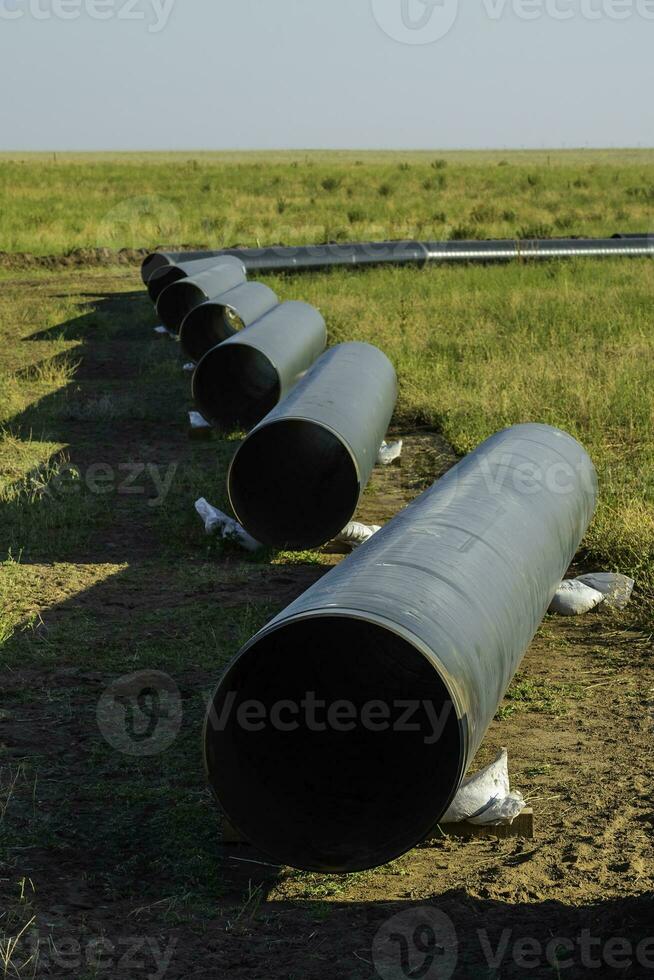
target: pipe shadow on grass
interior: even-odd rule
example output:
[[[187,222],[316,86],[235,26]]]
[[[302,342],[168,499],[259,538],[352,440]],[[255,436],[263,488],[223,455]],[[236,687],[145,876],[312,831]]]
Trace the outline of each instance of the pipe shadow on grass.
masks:
[[[201,491],[203,476],[208,490],[218,485],[233,451],[235,443],[218,439],[206,444],[193,444],[188,440],[186,412],[192,407],[189,375],[182,372],[177,344],[153,334],[154,318],[149,300],[143,293],[98,294],[91,309],[81,315],[25,338],[24,343],[59,340],[79,342],[75,348],[19,369],[14,375],[24,388],[33,384],[34,401],[5,422],[7,468],[23,473],[0,497],[0,561],[10,554],[24,562],[120,562],[143,554],[169,540],[169,524],[178,545],[183,548],[191,520],[186,509],[195,482]],[[52,382],[53,375],[62,382],[57,390],[39,398],[40,379],[45,375]]]

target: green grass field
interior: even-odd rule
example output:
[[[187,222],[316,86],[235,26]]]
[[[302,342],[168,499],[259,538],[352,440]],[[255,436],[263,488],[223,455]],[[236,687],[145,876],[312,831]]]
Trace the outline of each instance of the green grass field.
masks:
[[[221,246],[386,238],[589,234],[650,230],[654,211],[654,150],[568,153],[76,155],[0,155],[0,692],[0,892],[0,975],[39,976],[20,942],[7,963],[8,944],[34,916],[43,935],[61,935],[58,914],[99,936],[127,929],[184,931],[184,948],[204,957],[209,934],[230,955],[217,966],[239,979],[254,975],[241,949],[244,939],[262,963],[278,941],[303,952],[313,930],[327,929],[327,948],[339,951],[344,916],[360,914],[370,900],[431,899],[449,887],[455,909],[464,889],[472,902],[508,902],[504,910],[541,909],[546,936],[555,934],[554,903],[570,914],[582,902],[611,902],[653,887],[650,830],[641,824],[651,809],[642,720],[651,708],[651,624],[654,611],[654,401],[651,380],[654,343],[654,268],[649,260],[583,261],[427,270],[387,269],[265,277],[282,299],[303,299],[321,307],[333,343],[359,338],[381,346],[397,366],[401,392],[393,425],[399,432],[436,432],[460,456],[498,429],[518,422],[542,421],[563,427],[585,443],[601,475],[601,502],[578,559],[579,567],[632,573],[639,587],[626,614],[605,613],[570,624],[548,620],[492,731],[492,745],[510,744],[521,785],[541,808],[541,838],[527,855],[505,843],[416,852],[385,869],[344,879],[279,871],[272,883],[249,865],[237,870],[218,853],[216,812],[204,783],[197,739],[205,702],[222,666],[252,633],[318,577],[330,559],[322,551],[249,557],[207,540],[192,505],[199,495],[225,507],[225,470],[237,440],[188,441],[186,426],[191,394],[175,343],[152,334],[155,318],[137,272],[103,249],[148,249],[161,245]],[[173,748],[152,759],[124,759],[99,735],[94,712],[103,689],[117,676],[147,669],[166,670],[179,685],[184,709],[183,729]],[[324,976],[321,954],[307,951],[299,974],[290,952],[271,978]],[[408,499],[438,475],[430,455],[419,470],[393,471]],[[365,958],[349,956],[333,977],[369,978]],[[592,842],[564,875],[556,877],[576,839]],[[383,483],[365,496],[367,517],[385,500]],[[632,861],[631,871],[606,877],[603,864],[612,850],[615,866]],[[580,776],[576,765],[580,751],[593,759]],[[190,960],[169,978],[192,976]],[[630,752],[643,763],[631,772]]]
[[[654,211],[654,151],[572,151],[556,153],[252,154],[0,156],[0,251],[55,255],[88,248],[151,248],[161,244],[186,244],[209,247],[395,237],[470,237],[565,234],[608,235],[616,231],[649,231]],[[566,428],[588,445],[601,475],[602,495],[598,517],[586,541],[591,561],[632,572],[640,579],[642,597],[650,596],[654,581],[654,475],[653,404],[649,382],[653,338],[651,261],[582,262],[497,268],[350,271],[268,282],[286,298],[304,298],[323,309],[333,342],[357,338],[379,344],[396,363],[401,383],[398,420],[436,425],[459,453],[465,453],[498,428],[520,421],[541,420]],[[38,290],[15,310],[1,298],[4,347],[0,393],[0,418],[7,420],[27,406],[37,389],[52,394],[74,376],[74,348],[52,330],[37,366],[26,364],[16,343],[35,322],[62,323],[73,310],[63,296],[55,306],[39,306]],[[35,450],[8,432],[0,446],[5,496],[16,494],[15,470],[31,466]],[[135,407],[122,401],[113,411],[128,413]]]
[[[476,153],[317,153],[44,155],[0,154],[0,251],[57,254],[76,248],[128,248],[180,243],[220,248],[225,246],[417,237],[427,239],[548,236],[573,234],[604,235],[619,231],[650,231],[654,206],[654,151],[578,151],[552,152]]]

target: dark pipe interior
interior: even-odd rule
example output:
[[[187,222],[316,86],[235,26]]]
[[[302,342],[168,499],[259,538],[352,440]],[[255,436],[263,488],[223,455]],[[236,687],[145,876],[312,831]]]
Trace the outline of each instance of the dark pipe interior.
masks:
[[[186,273],[174,266],[164,266],[156,269],[152,274],[147,283],[147,290],[152,302],[156,304],[157,300],[166,288],[176,282],[186,277]]]
[[[203,292],[197,285],[182,278],[161,293],[157,305],[157,312],[162,322],[169,330],[178,332],[188,313],[207,298]]]
[[[206,755],[210,780],[227,815],[247,838],[279,862],[303,869],[335,873],[362,870],[388,862],[422,841],[446,810],[457,788],[462,754],[460,727],[445,685],[429,661],[408,642],[379,626],[355,619],[325,615],[285,626],[262,639],[238,659],[221,684],[207,724]],[[373,701],[385,706],[375,714],[362,710]],[[254,699],[261,706],[246,715],[243,706]],[[408,707],[400,702],[412,702],[415,712],[401,724]],[[337,702],[348,702],[336,715]],[[222,715],[231,701],[228,718]]]
[[[158,253],[152,253],[144,258],[141,268],[141,273],[143,281],[146,285],[155,271],[161,268],[167,268],[169,264],[168,260],[162,255]]]
[[[340,439],[328,430],[314,422],[293,419],[276,421],[257,430],[244,442],[234,458],[229,477],[229,496],[239,520],[256,540],[271,546],[304,549],[323,545],[340,533],[352,518],[357,506],[360,493],[359,479],[352,456]]]
[[[240,344],[231,344],[216,347],[204,356],[196,370],[193,381],[193,392],[199,410],[206,419],[225,431],[233,431],[240,428],[249,430],[259,423],[278,403],[280,396],[280,386],[278,373],[268,358],[262,353],[249,346]]]
[[[184,350],[193,360],[198,361],[209,351],[236,333],[244,325],[230,308],[213,302],[202,304],[191,311],[184,321],[180,333],[180,341]]]

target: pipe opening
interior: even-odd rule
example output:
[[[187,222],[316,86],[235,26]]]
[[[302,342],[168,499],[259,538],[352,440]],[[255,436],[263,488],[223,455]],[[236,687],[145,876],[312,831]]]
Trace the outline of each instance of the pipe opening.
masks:
[[[206,301],[207,297],[200,287],[184,278],[182,278],[172,286],[161,293],[157,306],[158,315],[164,325],[171,331],[178,331],[187,315],[198,305]]]
[[[232,431],[241,428],[249,431],[263,419],[277,404],[280,398],[280,384],[278,372],[268,358],[261,352],[247,345],[230,344],[217,347],[203,357],[195,372],[193,380],[193,393],[199,409],[204,418],[225,431]]]
[[[224,318],[227,325],[234,334],[245,328],[245,324],[236,311],[236,310],[229,306],[224,306]]]
[[[192,310],[183,322],[180,332],[180,341],[185,351],[193,360],[198,361],[208,352],[244,328],[244,323],[232,308],[215,303],[204,303]]]
[[[165,256],[159,253],[151,253],[144,258],[141,268],[141,273],[143,281],[146,285],[156,270],[169,267],[169,261]]]
[[[233,460],[228,480],[230,501],[239,520],[254,538],[264,544],[301,550],[321,546],[339,534],[352,518],[358,504],[361,489],[356,465],[350,451],[338,436],[318,423],[307,420],[291,419],[271,422],[252,433],[241,446]]]
[[[461,726],[445,685],[431,662],[410,643],[378,624],[344,616],[322,615],[286,624],[261,638],[241,655],[221,682],[207,720],[205,748],[209,780],[230,819],[247,838],[278,861],[305,870],[339,873],[371,868],[390,861],[423,840],[447,809],[460,781],[463,752]]]
[[[156,303],[158,299],[166,288],[174,283],[186,278],[186,274],[182,270],[175,266],[166,266],[155,269],[148,281],[146,285],[148,293],[153,303]]]

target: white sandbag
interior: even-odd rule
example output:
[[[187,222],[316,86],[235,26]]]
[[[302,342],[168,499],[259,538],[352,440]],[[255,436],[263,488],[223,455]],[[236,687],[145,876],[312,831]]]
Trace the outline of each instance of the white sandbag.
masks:
[[[498,826],[510,824],[522,813],[526,806],[526,802],[520,792],[510,792],[507,796],[496,800],[479,816],[470,818],[468,822],[479,826]]]
[[[628,605],[631,599],[635,585],[635,581],[624,575],[613,573],[592,573],[577,577],[577,581],[601,593],[604,597],[604,602],[611,607],[622,610]]]
[[[189,422],[191,429],[197,430],[208,429],[212,428],[211,424],[198,412],[192,410],[189,414]]]
[[[466,821],[477,825],[494,826],[511,823],[526,808],[526,803],[521,793],[511,791],[508,766],[508,753],[506,749],[502,749],[494,763],[464,781],[450,808],[439,823],[446,824]]]
[[[219,534],[224,539],[233,541],[249,552],[254,552],[261,549],[262,545],[251,537],[237,521],[210,505],[206,499],[202,498],[195,503],[195,509],[204,522],[207,535]]]
[[[562,583],[554,598],[548,612],[564,616],[576,616],[586,614],[604,601],[604,595],[600,592],[577,580],[567,580]]]
[[[403,447],[403,440],[398,441],[390,444],[385,441],[383,442],[378,455],[377,461],[378,465],[388,466],[397,460],[401,458]]]
[[[336,542],[350,547],[354,550],[366,542],[376,533],[381,530],[381,526],[374,525],[370,526],[355,522],[351,522],[335,539]]]

